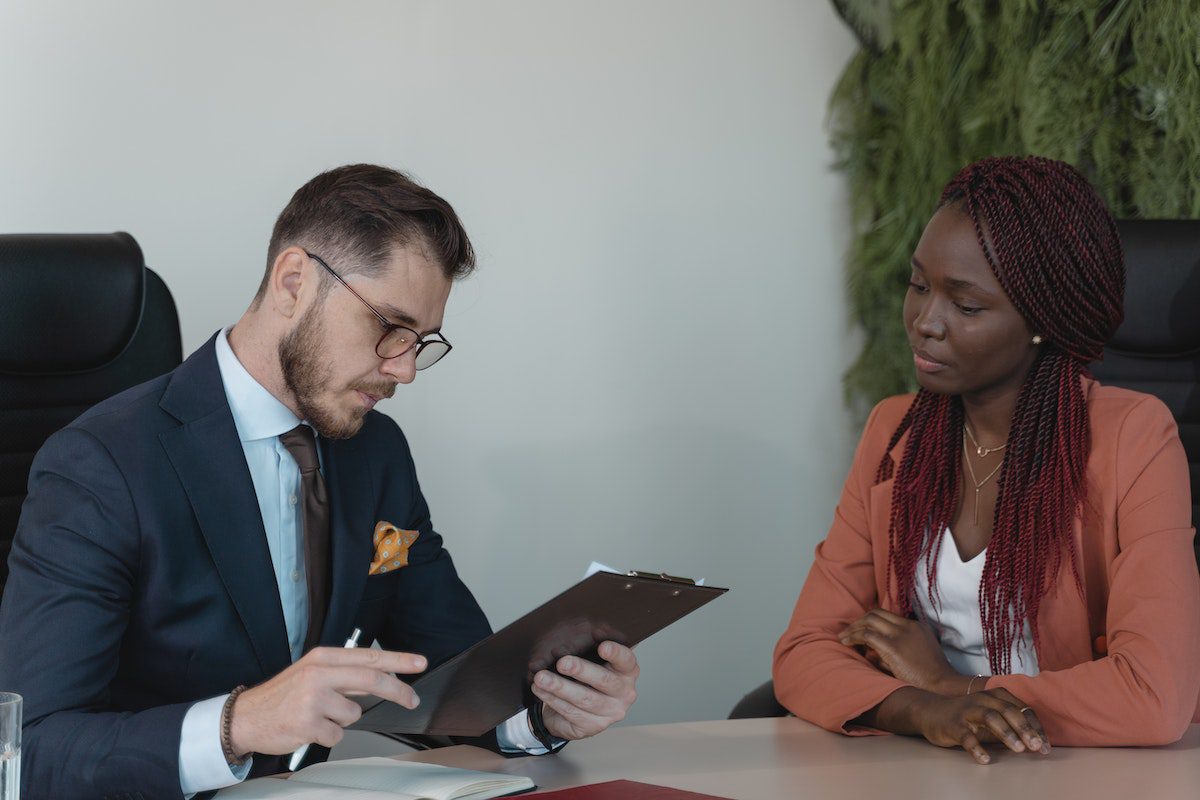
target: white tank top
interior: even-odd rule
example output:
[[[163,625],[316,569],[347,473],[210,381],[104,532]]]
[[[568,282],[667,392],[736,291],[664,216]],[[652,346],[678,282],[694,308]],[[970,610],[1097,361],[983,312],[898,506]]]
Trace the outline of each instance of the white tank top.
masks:
[[[991,671],[982,626],[979,592],[986,556],[986,549],[967,562],[962,561],[948,527],[940,547],[935,578],[937,586],[937,608],[930,605],[925,557],[918,563],[914,580],[915,606],[919,617],[933,626],[947,660],[956,671],[964,675],[990,675]],[[1036,675],[1039,671],[1029,625],[1026,621],[1021,638],[1012,644],[1011,666],[1013,674]]]

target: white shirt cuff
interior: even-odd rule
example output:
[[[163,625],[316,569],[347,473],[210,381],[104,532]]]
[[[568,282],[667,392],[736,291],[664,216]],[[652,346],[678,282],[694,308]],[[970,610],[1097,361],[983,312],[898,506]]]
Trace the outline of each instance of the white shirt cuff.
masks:
[[[199,792],[218,789],[238,783],[246,778],[251,768],[252,758],[240,767],[231,767],[226,760],[221,743],[221,713],[228,694],[195,703],[189,708],[183,719],[179,753],[179,770],[181,791],[188,799]]]
[[[550,752],[533,734],[528,721],[528,710],[522,710],[499,725],[496,729],[497,742],[502,752],[507,753],[525,753],[533,755],[542,755]]]

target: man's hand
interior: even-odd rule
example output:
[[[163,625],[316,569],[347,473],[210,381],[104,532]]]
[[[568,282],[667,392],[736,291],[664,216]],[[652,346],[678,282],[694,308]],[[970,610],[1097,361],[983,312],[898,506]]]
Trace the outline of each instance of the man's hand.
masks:
[[[899,679],[922,689],[946,695],[963,695],[966,689],[959,684],[970,679],[956,672],[947,660],[932,628],[926,623],[904,618],[877,607],[852,623],[839,635],[841,643],[848,646],[865,646],[877,655],[880,667]]]
[[[419,699],[410,687],[395,677],[394,673],[419,673],[426,668],[426,659],[419,655],[366,648],[341,648],[319,647],[310,651],[299,660],[267,682],[246,690],[235,700],[231,722],[231,745],[238,756],[245,753],[288,754],[308,742],[332,747],[342,740],[344,727],[358,720],[361,715],[361,707],[347,696],[370,694],[414,709]]]
[[[624,718],[636,698],[636,681],[640,672],[636,657],[631,648],[606,640],[599,647],[599,654],[607,663],[599,665],[575,656],[561,657],[556,664],[557,673],[542,669],[534,677],[532,693],[544,703],[543,720],[548,730],[556,737],[571,740],[593,736]]]

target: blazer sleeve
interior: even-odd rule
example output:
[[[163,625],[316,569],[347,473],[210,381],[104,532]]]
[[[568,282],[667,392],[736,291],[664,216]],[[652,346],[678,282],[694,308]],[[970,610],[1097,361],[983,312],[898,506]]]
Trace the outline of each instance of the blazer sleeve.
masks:
[[[22,796],[32,799],[46,797],[182,797],[178,765],[182,721],[190,703],[151,708],[136,713],[110,711],[110,694],[131,609],[139,555],[139,530],[130,495],[121,473],[102,444],[82,428],[67,428],[51,437],[36,456],[9,563],[10,575],[0,608],[0,685],[24,697]]]
[[[1109,566],[1109,593],[1106,614],[1107,656],[1068,668],[1032,676],[1008,675],[989,678],[987,688],[1003,687],[1034,708],[1053,744],[1087,746],[1160,745],[1180,740],[1195,714],[1200,693],[1200,580],[1194,555],[1188,463],[1172,415],[1157,398],[1147,397],[1134,406],[1124,419],[1118,437],[1114,479],[1117,487],[1117,554]]]
[[[424,654],[432,667],[444,662],[491,634],[491,626],[473,595],[460,578],[440,535],[433,528],[429,507],[420,489],[415,467],[405,436],[395,427],[399,444],[395,452],[399,454],[386,479],[396,485],[383,487],[385,493],[395,491],[397,496],[405,494],[411,498],[405,528],[419,532],[419,536],[410,549],[408,566],[400,570],[396,593],[380,638],[381,646]]]
[[[775,693],[781,703],[798,716],[832,731],[857,735],[883,732],[857,726],[847,729],[846,723],[882,702],[890,693],[909,684],[882,672],[852,648],[842,645],[836,637],[848,624],[879,604],[867,503],[876,468],[892,431],[883,418],[896,415],[880,413],[887,403],[899,403],[897,397],[875,406],[858,446],[827,538],[816,547],[815,559],[801,591],[789,625],[775,648],[773,670]]]

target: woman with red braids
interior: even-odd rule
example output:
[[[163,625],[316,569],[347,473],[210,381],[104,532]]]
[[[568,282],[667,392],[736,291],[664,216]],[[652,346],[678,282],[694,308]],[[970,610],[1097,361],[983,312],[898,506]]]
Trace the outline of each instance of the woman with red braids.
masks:
[[[1123,319],[1124,259],[1114,221],[1094,189],[1066,163],[1040,158],[989,158],[966,167],[950,182],[916,249],[903,314],[921,391],[881,401],[867,422],[828,537],[820,544],[791,621],[775,650],[774,679],[778,699],[795,714],[835,732],[917,734],[940,746],[963,747],[981,764],[991,760],[983,744],[999,741],[1014,752],[1047,753],[1051,743],[1069,745],[1154,745],[1176,741],[1200,714],[1200,577],[1194,557],[1188,466],[1172,416],[1159,399],[1096,383],[1086,370]]]

